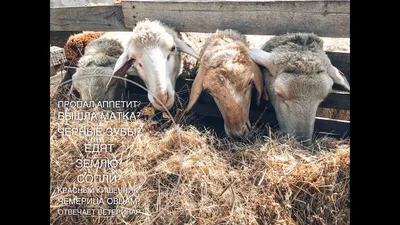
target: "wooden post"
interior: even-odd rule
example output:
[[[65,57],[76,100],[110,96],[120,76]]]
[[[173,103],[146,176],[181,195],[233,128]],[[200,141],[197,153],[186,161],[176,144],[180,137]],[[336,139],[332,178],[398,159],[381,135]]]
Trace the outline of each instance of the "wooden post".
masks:
[[[65,54],[64,49],[56,46],[51,46],[50,49],[50,76],[52,76],[56,74],[60,69],[63,69],[63,63],[67,61]]]

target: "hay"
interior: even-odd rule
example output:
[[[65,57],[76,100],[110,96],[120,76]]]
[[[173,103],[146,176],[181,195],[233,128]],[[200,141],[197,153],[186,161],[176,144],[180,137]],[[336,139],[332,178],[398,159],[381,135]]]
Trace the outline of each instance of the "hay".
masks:
[[[279,132],[269,133],[254,131],[249,143],[234,142],[227,139],[218,139],[210,131],[202,132],[190,125],[183,125],[179,128],[171,126],[164,129],[153,126],[155,122],[144,119],[128,121],[59,121],[56,114],[60,111],[56,103],[60,96],[54,93],[51,97],[50,138],[50,175],[51,181],[50,218],[51,224],[149,224],[155,218],[154,224],[318,224],[349,224],[350,204],[349,192],[350,170],[350,155],[349,140],[335,140],[321,137],[312,148],[306,148]],[[60,135],[56,130],[68,126],[79,128],[95,126],[102,127],[126,127],[136,131],[136,135],[131,137],[127,136],[103,137],[106,144],[115,144],[111,151],[98,154],[89,154],[84,151],[84,145],[90,138],[75,135],[68,137]],[[68,215],[59,215],[58,210],[67,208],[72,209],[126,209],[137,210],[135,214],[112,216]],[[92,184],[94,188],[102,187],[137,188],[135,193],[57,193],[57,187],[89,188]],[[82,158],[91,159],[103,158],[116,159],[122,158],[122,165],[116,168],[100,169],[76,168],[77,160]],[[122,204],[62,204],[62,199],[83,197],[129,199],[133,200]],[[77,178],[81,173],[121,175],[117,183],[95,182],[90,184],[77,182]],[[181,131],[182,149],[179,144],[177,130]],[[89,109],[85,111],[95,111],[100,109]]]

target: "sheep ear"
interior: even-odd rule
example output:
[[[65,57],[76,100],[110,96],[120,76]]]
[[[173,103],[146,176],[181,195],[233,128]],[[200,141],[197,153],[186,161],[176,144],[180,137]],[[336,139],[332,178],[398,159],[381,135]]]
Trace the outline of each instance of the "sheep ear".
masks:
[[[270,74],[274,77],[277,73],[277,68],[275,64],[273,63],[272,58],[272,54],[263,50],[254,48],[250,48],[250,56],[254,62],[255,61],[258,64],[263,66],[268,69]]]
[[[189,102],[187,108],[185,109],[185,113],[189,112],[192,108],[194,106],[203,90],[203,84],[204,72],[205,72],[203,67],[201,63],[198,70],[198,72],[192,85],[190,93]]]
[[[108,88],[112,86],[116,81],[118,78],[115,77],[121,77],[125,75],[132,65],[133,64],[133,60],[129,58],[128,50],[127,50],[122,53],[122,54],[118,59],[114,68],[112,77],[111,77],[106,86],[106,88]]]
[[[174,38],[175,43],[179,51],[184,52],[192,56],[198,60],[199,58],[198,54],[194,51],[194,49],[187,44],[187,43],[183,41],[178,38]]]
[[[260,100],[263,94],[264,85],[264,81],[263,78],[262,73],[258,65],[254,62],[252,62],[251,66],[252,66],[251,68],[254,75],[253,80],[253,84],[254,84],[258,94],[257,97],[257,105],[261,104],[260,103]],[[266,97],[267,99],[269,98],[267,97]]]
[[[327,70],[328,75],[333,79],[334,83],[335,83],[342,86],[343,87],[347,90],[350,91],[350,86],[346,78],[342,72],[337,69],[337,68],[332,65],[330,65]]]

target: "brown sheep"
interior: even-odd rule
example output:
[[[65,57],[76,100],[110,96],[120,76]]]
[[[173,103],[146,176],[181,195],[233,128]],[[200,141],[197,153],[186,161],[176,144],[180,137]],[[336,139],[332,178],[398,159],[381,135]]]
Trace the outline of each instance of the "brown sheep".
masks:
[[[86,31],[88,32],[84,32],[73,35],[71,35],[64,46],[64,50],[66,55],[67,60],[71,61],[70,62],[70,66],[76,66],[78,61],[84,54],[85,47],[91,42],[95,40],[104,34],[106,32],[96,32]]]
[[[225,131],[228,136],[236,138],[243,138],[248,134],[251,126],[249,120],[249,114],[251,98],[251,91],[253,83],[258,93],[257,99],[259,104],[263,91],[263,80],[261,72],[259,68],[252,60],[250,56],[248,43],[245,36],[236,31],[227,29],[228,30],[217,30],[216,33],[207,39],[200,54],[200,66],[196,77],[192,85],[189,103],[186,109],[186,113],[193,107],[200,95],[203,89],[206,89],[213,97],[223,117]]]

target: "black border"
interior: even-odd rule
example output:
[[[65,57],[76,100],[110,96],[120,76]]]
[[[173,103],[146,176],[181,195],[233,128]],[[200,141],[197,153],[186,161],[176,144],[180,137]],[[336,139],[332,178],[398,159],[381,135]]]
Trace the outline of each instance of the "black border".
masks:
[[[3,151],[14,155],[3,158],[3,162],[6,166],[4,173],[10,175],[10,179],[3,178],[4,197],[12,199],[7,204],[6,216],[17,223],[24,220],[34,221],[43,224],[49,224],[50,219],[49,166],[49,127],[50,123],[49,92],[50,88],[49,83],[49,62],[50,54],[49,49],[50,1],[29,1],[25,2],[16,2],[4,7],[4,13],[8,18],[3,18],[3,58],[3,87],[6,91],[3,95],[3,129],[8,136],[2,138],[3,142]]]
[[[384,221],[391,219],[388,212],[389,204],[384,204],[376,201],[391,197],[386,195],[391,195],[390,190],[382,190],[385,179],[382,175],[391,171],[379,171],[381,163],[389,164],[388,158],[396,158],[393,154],[394,147],[386,147],[385,145],[396,140],[396,138],[391,139],[387,136],[390,132],[382,126],[384,118],[392,118],[381,110],[385,107],[390,107],[381,102],[382,98],[386,98],[391,93],[387,93],[386,88],[389,89],[383,70],[384,66],[388,62],[379,62],[379,60],[387,61],[387,55],[378,49],[390,45],[391,39],[396,37],[390,37],[391,31],[385,29],[386,23],[380,22],[379,5],[377,2],[356,1],[352,0],[351,5],[350,41],[351,47],[351,71],[353,79],[351,85],[352,90],[351,95],[351,125],[352,135],[351,139],[350,168],[350,196],[351,224],[392,224]],[[396,102],[388,103],[393,106]],[[378,40],[382,37],[387,40]],[[387,125],[394,126],[393,122]],[[368,222],[363,223],[364,219]],[[388,25],[393,24],[389,22]]]

